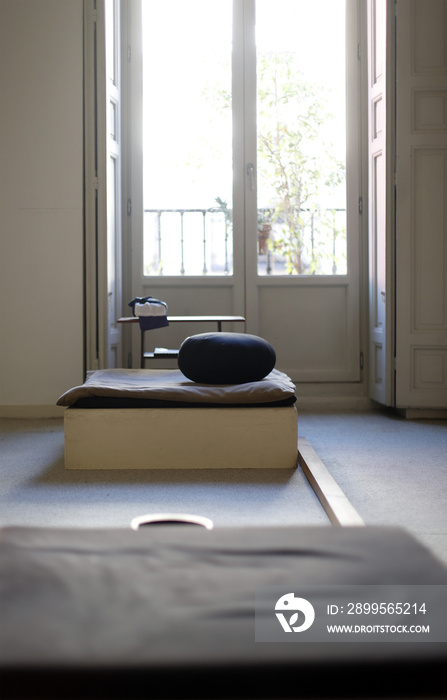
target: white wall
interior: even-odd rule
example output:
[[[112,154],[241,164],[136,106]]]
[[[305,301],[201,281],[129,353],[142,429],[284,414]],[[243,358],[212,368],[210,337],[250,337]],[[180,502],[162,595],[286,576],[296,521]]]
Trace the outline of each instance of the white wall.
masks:
[[[55,404],[59,394],[83,380],[83,0],[0,0],[0,265],[0,416],[58,414]]]

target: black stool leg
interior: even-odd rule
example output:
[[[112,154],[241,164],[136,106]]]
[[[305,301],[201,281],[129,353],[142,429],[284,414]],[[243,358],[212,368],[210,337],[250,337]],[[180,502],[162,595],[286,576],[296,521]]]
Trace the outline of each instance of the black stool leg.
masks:
[[[145,368],[145,359],[144,355],[145,351],[145,342],[144,333],[145,333],[141,328],[140,333],[140,364],[141,368]]]

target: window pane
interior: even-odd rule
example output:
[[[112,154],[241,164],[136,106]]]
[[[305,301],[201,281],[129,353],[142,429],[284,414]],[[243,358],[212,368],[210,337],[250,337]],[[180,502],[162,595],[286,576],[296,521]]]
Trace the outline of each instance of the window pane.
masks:
[[[345,0],[257,0],[256,7],[258,178],[258,274],[346,274],[346,175]]]
[[[145,275],[216,275],[232,273],[232,132],[231,96],[232,0],[143,0],[143,125],[144,271]]]

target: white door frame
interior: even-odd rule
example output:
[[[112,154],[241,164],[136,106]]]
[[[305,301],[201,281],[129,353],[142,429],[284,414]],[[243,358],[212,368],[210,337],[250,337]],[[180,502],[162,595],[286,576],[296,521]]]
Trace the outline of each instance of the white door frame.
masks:
[[[230,277],[144,277],[142,273],[142,248],[143,212],[141,178],[142,169],[141,156],[141,72],[137,64],[141,54],[141,39],[130,16],[138,16],[140,1],[132,0],[128,7],[132,67],[129,78],[130,99],[137,100],[137,106],[132,108],[132,119],[136,119],[131,128],[127,124],[128,152],[128,197],[131,201],[131,216],[127,218],[127,236],[131,250],[127,270],[131,284],[125,289],[129,298],[151,294],[165,300],[174,314],[241,314],[247,316],[247,332],[279,338],[283,332],[292,334],[288,348],[300,342],[301,328],[297,328],[294,320],[287,319],[276,329],[270,326],[271,315],[265,311],[265,301],[275,307],[274,296],[282,291],[288,294],[289,306],[298,295],[303,319],[310,317],[306,310],[309,301],[315,304],[315,299],[332,300],[335,291],[342,300],[339,328],[343,328],[337,347],[340,359],[337,367],[331,370],[326,366],[331,354],[325,349],[326,339],[324,327],[317,336],[322,338],[317,352],[325,354],[317,370],[302,368],[292,360],[282,367],[295,381],[306,382],[359,383],[361,379],[360,326],[361,301],[360,282],[363,220],[359,205],[363,197],[361,171],[362,142],[359,93],[361,80],[358,56],[360,1],[348,0],[355,11],[351,18],[348,52],[348,88],[354,91],[359,114],[349,124],[350,152],[355,151],[358,165],[348,173],[349,209],[349,227],[354,230],[348,249],[348,274],[319,277],[262,277],[257,275],[256,251],[253,241],[257,231],[256,192],[251,190],[246,167],[252,163],[256,171],[256,131],[246,126],[256,122],[255,85],[255,66],[247,61],[240,38],[244,38],[246,47],[254,42],[252,22],[241,22],[254,17],[254,0],[241,0],[234,3],[236,33],[241,31],[234,43],[233,61],[242,68],[233,71],[233,81],[235,119],[241,118],[240,110],[244,111],[245,134],[235,129],[233,218],[234,222],[234,275]],[[198,332],[196,327],[177,329],[173,328],[159,333],[160,344],[173,348],[182,339],[175,336],[175,332]],[[132,347],[133,366],[137,366],[139,354],[138,333],[126,329],[128,348]],[[248,107],[241,101],[247,84],[253,98]],[[250,271],[248,278],[243,269],[244,265]]]
[[[121,365],[121,330],[116,321],[121,312],[122,261],[121,256],[121,211],[120,80],[120,67],[119,26],[120,0],[84,0],[84,84],[85,106],[84,110],[85,208],[84,236],[85,248],[85,371]],[[110,55],[114,66],[107,66],[106,10],[113,13],[112,20],[116,29]],[[112,128],[110,106],[113,102],[115,106],[114,124]],[[108,72],[113,74],[113,80],[109,79]],[[111,166],[113,161],[113,180]]]
[[[368,246],[369,254],[369,394],[372,399],[384,405],[394,405],[394,234],[395,222],[394,199],[394,134],[395,112],[394,108],[395,68],[394,25],[395,21],[394,0],[367,0],[368,99],[368,152],[369,192],[368,196],[369,236]]]
[[[85,352],[84,371],[98,369],[100,360],[99,335],[99,321],[98,317],[99,309],[97,285],[97,267],[98,261],[97,248],[98,226],[98,193],[97,148],[97,107],[98,95],[96,89],[97,61],[96,38],[97,27],[96,22],[96,3],[92,0],[84,0],[84,194],[85,203],[84,214],[84,279],[85,297],[84,301],[85,313]]]

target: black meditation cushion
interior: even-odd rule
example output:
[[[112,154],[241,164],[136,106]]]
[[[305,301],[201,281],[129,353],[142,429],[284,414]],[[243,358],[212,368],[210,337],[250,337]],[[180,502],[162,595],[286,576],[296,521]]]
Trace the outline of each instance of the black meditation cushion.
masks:
[[[264,339],[254,335],[239,333],[215,332],[198,334],[185,339],[180,347],[178,357],[178,367],[185,376],[195,382],[207,384],[238,384],[260,380],[270,373],[276,364],[276,354],[274,348]]]

